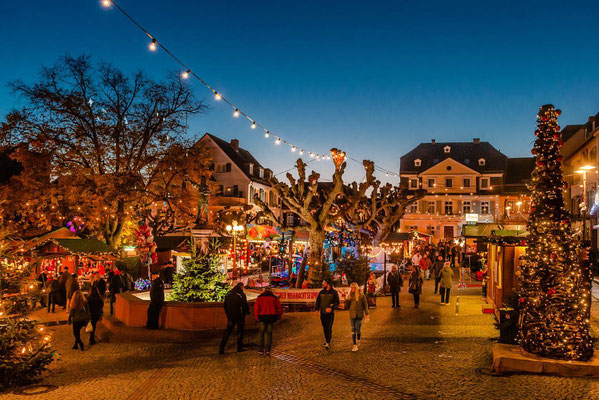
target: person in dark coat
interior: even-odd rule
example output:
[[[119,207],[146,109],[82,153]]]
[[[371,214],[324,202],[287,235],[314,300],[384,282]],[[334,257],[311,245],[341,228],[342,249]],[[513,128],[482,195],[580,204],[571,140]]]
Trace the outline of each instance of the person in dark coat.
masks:
[[[80,290],[80,286],[76,276],[75,274],[72,274],[70,279],[67,280],[66,289],[68,303],[67,304],[67,309],[70,310],[70,301],[72,298],[73,293],[74,293],[78,290]]]
[[[431,275],[434,279],[435,283],[434,294],[437,294],[440,280],[440,272],[444,265],[444,261],[442,256],[439,255],[433,264],[431,268]]]
[[[84,345],[81,339],[80,334],[81,329],[86,326],[90,318],[88,305],[83,294],[80,290],[76,290],[73,294],[70,304],[68,323],[73,325],[73,332],[75,340],[75,344],[72,348],[76,350],[79,346],[82,352],[84,349]]]
[[[330,279],[325,279],[322,283],[322,289],[316,297],[315,311],[320,314],[320,318],[325,338],[323,345],[327,350],[330,349],[330,345],[332,338],[332,328],[334,321],[334,311],[340,304],[338,292],[332,287]]]
[[[93,286],[97,287],[99,293],[103,299],[105,298],[107,287],[106,281],[103,278],[103,277],[96,273],[95,280],[92,286]]]
[[[393,265],[391,272],[387,275],[387,280],[392,299],[392,308],[400,308],[399,299],[399,293],[403,284],[403,279],[401,275],[398,270],[396,265]]]
[[[245,322],[245,317],[250,314],[250,311],[246,296],[243,290],[244,286],[242,282],[239,282],[229,291],[225,297],[224,304],[224,308],[227,319],[227,326],[222,338],[219,349],[219,354],[223,354],[228,340],[234,328],[237,325],[238,336],[237,341],[237,351],[239,352],[243,351],[243,342]]]
[[[272,292],[272,288],[269,286],[264,288],[264,292],[259,295],[254,306],[254,313],[255,319],[258,323],[259,327],[259,335],[260,341],[258,354],[263,354],[270,355],[270,353],[272,342],[272,332],[275,322],[281,318],[283,311],[281,304],[276,295]]]
[[[120,271],[116,268],[113,272],[112,276],[109,281],[110,308],[110,314],[114,316],[114,304],[116,300],[116,294],[121,293],[123,290],[124,283],[123,282]]]
[[[50,312],[55,313],[55,306],[57,303],[57,298],[56,300],[58,289],[58,280],[51,277],[49,277],[47,283],[47,312],[50,313]]]
[[[103,312],[104,300],[97,286],[92,286],[89,294],[87,297],[87,301],[93,330],[90,333],[89,345],[93,345],[96,343],[95,336],[97,322],[101,320]]]
[[[418,265],[412,265],[412,271],[410,276],[409,285],[409,293],[413,294],[414,300],[414,308],[417,309],[419,308],[419,304],[420,296],[422,292],[422,288],[424,280],[423,273]]]
[[[63,271],[58,279],[58,287],[56,295],[56,303],[63,306],[63,310],[66,310],[67,306],[67,283],[72,277],[68,271],[68,267],[64,267]]]
[[[43,292],[47,287],[48,275],[45,269],[39,274],[37,278],[40,291],[40,303],[41,307],[46,307],[46,303],[47,297]]]
[[[147,312],[147,322],[146,327],[149,329],[159,329],[159,318],[161,309],[164,304],[165,299],[164,290],[164,283],[158,274],[153,274],[153,279],[150,290],[150,303]]]

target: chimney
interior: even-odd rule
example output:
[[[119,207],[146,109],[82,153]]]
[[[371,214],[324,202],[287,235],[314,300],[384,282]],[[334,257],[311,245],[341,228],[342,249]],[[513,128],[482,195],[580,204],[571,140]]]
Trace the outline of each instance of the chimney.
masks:
[[[237,139],[232,139],[230,142],[231,146],[233,147],[235,151],[239,151],[239,140]]]
[[[480,138],[474,138],[473,141],[474,144],[479,144],[480,142]]]
[[[436,143],[436,139],[431,139],[431,143],[434,144]]]

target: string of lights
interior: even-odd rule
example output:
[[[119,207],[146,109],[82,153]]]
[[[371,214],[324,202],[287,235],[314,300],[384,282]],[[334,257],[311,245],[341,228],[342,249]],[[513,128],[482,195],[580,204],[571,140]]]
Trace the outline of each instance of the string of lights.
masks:
[[[321,153],[310,151],[305,151],[303,147],[295,144],[289,141],[278,134],[273,132],[230,100],[224,96],[214,87],[194,72],[190,66],[186,64],[170,50],[166,46],[163,42],[159,41],[156,36],[152,34],[144,27],[114,0],[101,0],[101,4],[106,8],[113,6],[120,12],[150,39],[148,47],[150,51],[155,52],[160,48],[177,63],[182,69],[180,75],[182,79],[194,78],[213,93],[215,100],[231,107],[233,117],[237,118],[241,117],[247,119],[252,130],[261,129],[264,133],[264,138],[268,139],[272,136],[274,139],[274,144],[279,145],[283,144],[288,146],[291,152],[298,153],[300,156],[307,152],[310,157],[317,161],[331,159],[331,155],[327,153]],[[375,166],[375,169],[386,174],[386,176],[394,176],[399,177],[399,174],[383,168]]]

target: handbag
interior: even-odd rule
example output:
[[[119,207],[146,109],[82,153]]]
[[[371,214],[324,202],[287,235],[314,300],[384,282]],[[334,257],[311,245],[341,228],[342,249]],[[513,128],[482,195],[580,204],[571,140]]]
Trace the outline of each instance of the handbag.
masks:
[[[85,331],[85,332],[89,333],[93,332],[93,327],[91,321],[89,321],[86,326]]]

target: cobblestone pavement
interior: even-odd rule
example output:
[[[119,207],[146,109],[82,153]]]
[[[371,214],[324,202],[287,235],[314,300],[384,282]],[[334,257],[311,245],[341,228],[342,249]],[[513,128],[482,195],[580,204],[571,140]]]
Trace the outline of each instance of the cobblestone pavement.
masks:
[[[359,352],[351,352],[350,327],[347,312],[338,312],[335,317],[332,349],[328,351],[320,346],[323,340],[318,316],[313,313],[288,313],[275,329],[274,351],[271,357],[256,355],[254,332],[247,333],[250,349],[242,353],[235,353],[233,340],[224,357],[217,354],[218,338],[195,344],[99,343],[83,352],[72,350],[71,327],[62,325],[49,328],[54,332],[53,344],[60,358],[39,384],[50,385],[49,392],[32,396],[13,392],[0,393],[0,399],[282,399],[599,399],[599,382],[591,379],[522,375],[494,377],[480,372],[491,365],[490,349],[497,334],[493,326],[493,316],[481,314],[480,288],[453,290],[450,306],[440,306],[438,297],[432,295],[431,282],[426,282],[420,310],[413,309],[410,294],[401,294],[402,309],[398,310],[390,308],[390,298],[378,298],[378,308],[372,310],[370,321],[363,324],[363,339]],[[594,322],[599,314],[595,305]]]

